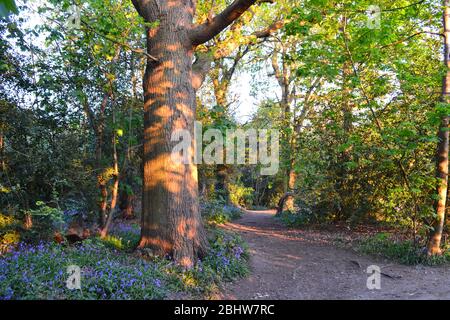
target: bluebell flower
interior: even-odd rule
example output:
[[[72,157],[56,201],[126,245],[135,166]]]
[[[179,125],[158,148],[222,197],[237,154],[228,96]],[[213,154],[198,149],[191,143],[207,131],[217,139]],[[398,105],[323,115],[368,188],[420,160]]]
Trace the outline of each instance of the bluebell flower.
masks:
[[[156,287],[160,288],[161,286],[161,280],[159,279],[154,279],[154,281],[153,282]]]

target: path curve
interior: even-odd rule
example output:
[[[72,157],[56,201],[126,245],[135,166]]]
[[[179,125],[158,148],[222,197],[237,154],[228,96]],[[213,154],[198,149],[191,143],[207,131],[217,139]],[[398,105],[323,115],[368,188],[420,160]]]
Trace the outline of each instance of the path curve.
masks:
[[[406,266],[358,254],[351,250],[337,247],[325,232],[306,230],[295,230],[286,228],[274,218],[275,211],[247,211],[241,218],[223,227],[236,232],[248,243],[251,256],[251,276],[225,285],[224,291],[219,298],[224,299],[450,299],[450,266],[435,267],[415,266]],[[371,265],[378,265],[386,276],[381,276],[381,290],[371,290],[367,289],[367,267]]]

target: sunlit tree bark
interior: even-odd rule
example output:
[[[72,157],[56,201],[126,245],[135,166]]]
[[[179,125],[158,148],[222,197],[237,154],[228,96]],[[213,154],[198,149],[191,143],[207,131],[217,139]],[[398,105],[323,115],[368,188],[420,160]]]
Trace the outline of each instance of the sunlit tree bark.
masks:
[[[156,27],[147,29],[147,52],[149,57],[143,82],[144,96],[144,155],[142,225],[140,248],[149,248],[156,254],[169,254],[182,265],[191,266],[206,250],[206,239],[199,212],[197,170],[193,160],[195,152],[195,140],[191,144],[190,161],[186,164],[174,163],[171,158],[171,153],[177,142],[171,142],[171,134],[179,129],[187,130],[193,138],[195,114],[195,79],[192,66],[195,47],[210,40],[243,14],[257,0],[236,0],[220,14],[204,23],[197,25],[193,24],[196,7],[195,1],[156,0],[152,1],[140,0],[133,0],[134,5],[141,16],[149,23],[159,21]]]
[[[113,155],[113,185],[111,195],[111,199],[109,211],[106,221],[102,228],[100,235],[103,238],[107,236],[110,227],[115,214],[118,199],[119,183],[119,165],[117,149],[117,136],[115,128],[116,121],[115,114],[114,105],[112,111],[112,120],[114,132],[112,137]]]
[[[437,148],[437,175],[438,183],[437,191],[439,198],[436,202],[436,220],[433,231],[431,232],[428,247],[428,254],[431,255],[440,254],[441,252],[440,246],[444,227],[447,197],[448,179],[448,169],[449,161],[448,157],[449,151],[449,134],[448,130],[449,122],[449,115],[444,115],[442,119],[438,134],[439,142]],[[444,60],[447,70],[443,80],[442,97],[443,102],[450,103],[450,18],[450,0],[445,0],[444,5],[443,26],[444,24]]]

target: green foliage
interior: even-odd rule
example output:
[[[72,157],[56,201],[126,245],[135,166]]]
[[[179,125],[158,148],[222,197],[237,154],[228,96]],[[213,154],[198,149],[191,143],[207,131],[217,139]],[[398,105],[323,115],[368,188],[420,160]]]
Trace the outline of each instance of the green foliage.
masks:
[[[246,187],[240,184],[230,184],[228,185],[229,191],[229,196],[231,203],[237,206],[245,207],[249,207],[253,202],[254,189],[251,187]]]
[[[248,250],[245,244],[240,237],[232,233],[225,232],[218,229],[212,229],[209,240],[210,246],[210,250],[208,254],[202,261],[198,261],[194,268],[186,271],[179,277],[180,281],[178,285],[191,292],[201,295],[208,295],[218,291],[222,282],[232,281],[248,275],[249,271],[248,262]]]
[[[18,222],[13,216],[0,213],[0,254],[6,252],[13,246],[19,242],[20,236],[16,229],[17,229]]]
[[[98,239],[101,241],[106,245],[116,249],[121,250],[124,248],[122,241],[122,239],[111,235],[107,235],[107,236],[101,239]]]
[[[41,239],[44,240],[48,240],[52,239],[56,231],[62,231],[65,229],[67,220],[66,222],[65,218],[64,213],[61,209],[48,206],[48,205],[41,201],[36,202],[36,208],[24,213],[31,215],[32,225],[31,229],[24,231],[23,236],[24,240],[29,241],[33,240],[34,241]]]
[[[423,249],[416,245],[412,241],[398,240],[394,240],[391,234],[387,233],[381,233],[361,240],[356,249],[363,253],[383,257],[397,261],[403,264],[412,265],[418,264],[435,265],[450,262],[450,252],[446,252],[441,256],[435,256],[429,257]]]
[[[112,135],[117,132],[119,160],[122,165],[124,157],[129,166],[140,167],[140,152],[132,147],[140,143],[143,121],[139,86],[134,86],[129,80],[138,74],[144,58],[121,47],[116,43],[128,43],[130,47],[141,47],[143,22],[130,2],[103,1],[85,1],[80,5],[81,19],[80,29],[65,27],[73,1],[44,1],[36,13],[26,6],[22,8],[20,16],[2,20],[0,24],[1,37],[0,42],[0,101],[0,134],[4,142],[0,179],[2,188],[11,192],[0,194],[1,207],[14,207],[16,211],[34,209],[36,201],[50,202],[63,210],[72,209],[65,203],[77,201],[83,204],[79,208],[95,222],[98,203],[97,174],[106,170],[112,164]],[[110,100],[102,107],[103,97],[112,90],[115,100],[116,121],[113,125]],[[140,188],[139,182],[133,182],[137,175],[128,170],[126,175],[127,183],[135,194]],[[38,14],[42,22],[25,22],[25,16]],[[45,38],[45,44],[30,44],[26,38]],[[117,52],[118,61],[112,61]],[[101,154],[95,151],[101,147]],[[32,96],[36,99],[24,98]]]
[[[219,280],[231,281],[231,280],[248,275],[249,270],[248,268],[247,261],[249,257],[248,253],[248,249],[245,242],[238,236],[232,233],[229,233],[219,229],[215,229],[212,240],[210,240],[210,251],[207,257],[203,260],[203,265],[217,272],[219,276]]]
[[[242,210],[234,206],[228,205],[221,201],[213,200],[201,205],[201,209],[203,218],[208,224],[223,224],[231,221],[238,218],[242,216]]]
[[[136,248],[139,242],[140,238],[140,226],[136,224],[129,224],[120,222],[115,224],[110,231],[110,235],[105,241],[109,243],[119,249],[131,250]]]
[[[15,251],[0,258],[2,273],[0,284],[0,296],[4,299],[149,299],[162,298],[167,291],[162,286],[167,277],[163,273],[164,263],[154,265],[138,258],[129,256],[107,248],[100,243],[87,241],[78,247],[65,247],[55,244],[41,244],[34,246],[23,245]],[[65,286],[68,276],[66,272],[68,265],[79,265],[82,269],[81,284],[82,290],[70,290]]]
[[[307,225],[316,223],[323,222],[319,217],[315,215],[313,211],[305,207],[300,209],[302,210],[294,212],[288,210],[281,213],[277,218],[284,224],[289,227],[301,227]]]
[[[2,0],[0,3],[0,18],[6,17],[7,16],[12,13],[18,13],[18,10],[14,0]]]
[[[55,228],[61,228],[64,223],[63,213],[60,209],[51,207],[47,205],[42,201],[38,201],[36,204],[37,209],[31,210],[29,212],[34,219],[38,221],[42,220],[51,225]]]
[[[287,171],[292,168],[297,174],[297,200],[313,211],[314,220],[303,214],[287,214],[284,218],[288,224],[302,224],[311,222],[340,220],[352,223],[364,223],[368,221],[387,222],[394,226],[411,230],[410,234],[426,234],[433,217],[433,205],[436,185],[434,159],[439,118],[448,111],[448,106],[440,102],[439,93],[443,71],[439,50],[442,40],[438,37],[426,36],[422,26],[426,24],[433,30],[439,30],[441,26],[439,3],[420,3],[405,9],[402,1],[382,1],[376,4],[383,10],[390,9],[382,12],[379,28],[369,29],[366,9],[374,3],[367,1],[343,1],[338,4],[327,0],[309,0],[293,6],[291,20],[285,27],[286,39],[280,46],[289,53],[287,70],[296,74],[295,92],[301,92],[299,100],[291,112],[295,115],[305,114],[302,130],[291,140],[289,130],[283,147],[282,168],[278,178],[271,178],[279,197],[285,191]],[[262,103],[253,123],[260,124],[270,122],[282,131],[286,126],[273,111],[278,105]],[[293,152],[294,161],[288,157]]]

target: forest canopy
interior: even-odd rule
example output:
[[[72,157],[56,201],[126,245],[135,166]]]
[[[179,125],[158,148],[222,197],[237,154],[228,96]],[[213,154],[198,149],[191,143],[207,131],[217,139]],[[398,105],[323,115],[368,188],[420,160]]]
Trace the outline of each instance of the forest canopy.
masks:
[[[210,229],[212,225],[226,223],[250,209],[276,209],[277,220],[291,227],[326,225],[389,230],[411,246],[414,257],[424,262],[430,256],[444,257],[448,249],[447,186],[448,182],[450,62],[450,26],[448,1],[426,0],[381,0],[377,1],[291,0],[263,1],[242,0],[190,1],[158,0],[62,0],[8,1],[0,2],[0,254],[5,254],[24,244],[99,241],[118,244],[117,229],[132,228],[119,246],[135,254],[165,257],[187,268],[204,261],[214,266],[210,254],[222,250],[216,245],[231,241],[225,266],[235,263],[235,275],[223,269],[219,277],[230,278],[244,274],[240,260],[244,245]],[[242,145],[247,154],[243,163],[225,161],[231,150],[212,146],[227,140],[227,132],[275,131],[265,150],[280,161],[275,173],[263,174],[270,163],[251,162],[252,156],[261,150],[262,135],[255,138],[260,147],[252,150],[250,140]],[[175,165],[170,155],[177,143],[171,135],[180,128],[193,135],[199,121],[203,142],[190,141],[185,150],[205,152],[224,161],[218,163],[189,161]],[[150,297],[164,296],[153,282]],[[203,277],[197,283],[208,283]]]

